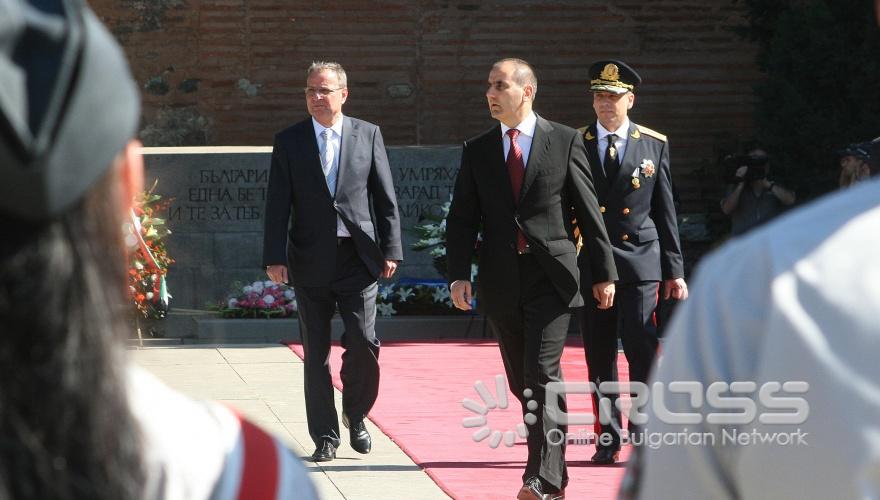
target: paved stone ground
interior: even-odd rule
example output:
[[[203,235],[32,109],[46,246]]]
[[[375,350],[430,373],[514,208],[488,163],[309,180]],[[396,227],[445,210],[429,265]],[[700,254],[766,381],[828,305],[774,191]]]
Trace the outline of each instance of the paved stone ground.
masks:
[[[131,353],[135,361],[153,373],[167,384],[193,397],[220,400],[236,407],[258,424],[285,440],[300,457],[308,457],[314,449],[306,425],[303,389],[303,363],[286,347],[275,344],[231,345],[184,345],[169,347],[132,348]],[[386,436],[368,421],[373,443],[371,454],[365,455],[357,454],[348,446],[346,429],[342,428],[343,444],[338,451],[336,460],[322,464],[306,463],[321,497],[328,500],[349,499],[367,500],[378,499],[411,499],[428,500],[449,498],[442,490]],[[341,394],[336,390],[337,410],[341,408]]]

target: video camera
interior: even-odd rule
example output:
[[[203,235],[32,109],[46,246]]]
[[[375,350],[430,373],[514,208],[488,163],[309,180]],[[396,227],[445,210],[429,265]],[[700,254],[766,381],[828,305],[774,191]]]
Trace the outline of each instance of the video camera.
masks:
[[[766,166],[769,161],[769,157],[765,156],[737,155],[729,155],[723,159],[723,164],[731,171],[729,183],[749,182],[765,178],[767,171]],[[736,177],[735,173],[738,168],[744,166],[749,167],[744,177]]]

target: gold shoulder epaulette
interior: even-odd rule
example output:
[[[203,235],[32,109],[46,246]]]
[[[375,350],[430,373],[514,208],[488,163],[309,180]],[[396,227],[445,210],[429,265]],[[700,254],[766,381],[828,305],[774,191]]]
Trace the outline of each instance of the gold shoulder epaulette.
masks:
[[[641,125],[636,125],[639,131],[642,133],[655,138],[663,142],[667,142],[667,137],[663,134]]]

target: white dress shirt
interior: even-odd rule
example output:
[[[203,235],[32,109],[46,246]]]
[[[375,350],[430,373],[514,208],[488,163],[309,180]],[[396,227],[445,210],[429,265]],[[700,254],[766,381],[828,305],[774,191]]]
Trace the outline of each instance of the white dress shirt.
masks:
[[[527,166],[532,142],[536,128],[537,118],[534,112],[530,111],[526,118],[514,128],[520,131],[517,142],[522,152],[524,166]],[[501,128],[503,145],[504,159],[506,160],[508,156],[510,148],[510,138],[506,132],[512,128],[501,123]]]
[[[603,165],[608,144],[606,137],[611,134],[617,134],[617,139],[615,142],[615,146],[618,152],[618,162],[622,165],[629,136],[628,133],[630,126],[630,122],[628,117],[621,126],[616,131],[608,131],[597,120],[597,147],[599,158]]]
[[[337,183],[340,175],[339,166],[339,162],[341,146],[341,140],[343,125],[343,116],[329,128],[332,132],[328,142],[328,146],[332,146],[334,152],[333,159],[333,168],[337,173]],[[322,134],[327,127],[322,126],[313,116],[312,120],[313,126],[316,136],[317,143],[319,147],[319,152],[323,141]],[[337,237],[350,237],[350,234],[339,216],[337,214]]]

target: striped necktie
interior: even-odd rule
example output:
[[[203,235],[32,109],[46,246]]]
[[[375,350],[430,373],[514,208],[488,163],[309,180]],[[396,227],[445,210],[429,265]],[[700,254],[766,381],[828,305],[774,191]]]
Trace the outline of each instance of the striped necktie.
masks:
[[[332,130],[328,128],[322,131],[321,135],[323,139],[320,152],[321,156],[322,169],[326,179],[327,186],[332,197],[335,197],[338,169],[334,164],[334,159],[335,153],[333,149],[333,143],[331,140]]]

